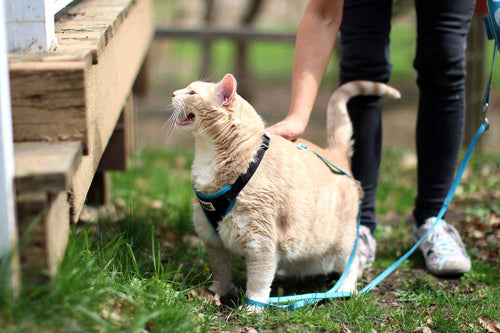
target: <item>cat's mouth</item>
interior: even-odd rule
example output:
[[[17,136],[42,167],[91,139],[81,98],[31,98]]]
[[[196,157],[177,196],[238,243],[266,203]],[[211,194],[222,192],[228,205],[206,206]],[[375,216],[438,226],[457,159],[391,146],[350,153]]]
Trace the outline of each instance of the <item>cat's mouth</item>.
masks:
[[[193,124],[195,120],[195,115],[192,113],[188,113],[184,119],[182,120],[177,120],[176,125],[182,127],[188,126]]]

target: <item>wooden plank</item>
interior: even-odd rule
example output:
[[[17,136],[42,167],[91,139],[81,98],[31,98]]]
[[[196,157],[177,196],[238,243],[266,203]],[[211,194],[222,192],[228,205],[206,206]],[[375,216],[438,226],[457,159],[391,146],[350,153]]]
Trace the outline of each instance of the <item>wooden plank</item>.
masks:
[[[14,294],[19,293],[20,283],[20,276],[18,250],[18,236],[15,213],[14,190],[14,171],[13,140],[11,112],[10,98],[9,77],[7,59],[7,34],[5,20],[5,11],[4,1],[0,0],[0,261],[10,255],[10,276],[6,282],[10,284]]]
[[[18,215],[19,235],[24,248],[20,252],[20,257],[23,267],[23,272],[27,277],[34,278],[36,273],[41,272],[46,266],[47,260],[46,241],[45,237],[44,220],[48,204],[47,193],[36,192],[38,193],[30,193],[18,194],[16,202]],[[36,277],[38,281],[39,276]]]
[[[100,55],[106,46],[108,42],[112,37],[112,26],[108,23],[103,23],[99,25],[93,23],[90,27],[88,22],[68,22],[66,23],[58,23],[56,32],[58,37],[59,44],[56,49],[57,53],[70,51],[73,52],[79,50],[89,50],[92,54],[92,63],[97,64]]]
[[[133,98],[133,94],[130,94],[125,105],[102,157],[99,164],[98,170],[102,172],[112,170],[128,170],[130,157],[133,154],[134,144],[133,140],[134,136],[134,110],[133,106],[134,102]]]
[[[133,153],[134,147],[134,101],[132,92],[129,96],[111,137],[100,161],[97,171],[94,176],[86,198],[86,203],[92,205],[108,205],[110,201],[109,184],[109,179],[107,171],[112,170],[124,170],[128,169],[130,161],[130,157]]]
[[[133,6],[129,8],[127,16],[121,24],[99,58],[98,64],[91,67],[88,73],[87,85],[88,125],[88,155],[84,156],[74,178],[73,185],[74,200],[72,218],[76,222],[84,204],[85,198],[103,153],[133,86],[134,81],[145,58],[154,33],[153,23],[151,17],[151,0],[136,0]]]
[[[47,52],[25,53],[10,53],[8,56],[8,60],[10,64],[18,62],[60,62],[79,61],[88,62],[91,57],[90,50],[81,50],[77,51],[73,50],[72,51],[62,52]]]
[[[87,82],[92,63],[97,64],[102,53],[115,34],[119,32],[130,12],[134,12],[139,2],[131,0],[84,0],[64,10],[56,25],[56,34],[60,42],[55,52],[11,54],[9,58],[10,62],[11,87],[14,123],[14,138],[16,142],[37,141],[81,141],[84,145],[84,153],[88,152],[87,146],[88,136],[88,113],[93,111],[89,103],[100,103],[91,98],[87,98],[88,88],[94,84],[100,84],[99,80]],[[148,44],[151,38],[151,19],[144,17],[145,21],[137,31],[146,31],[143,37]],[[123,57],[123,53],[116,54],[117,58]],[[129,65],[124,60],[122,64]]]
[[[23,271],[32,279],[38,281],[45,278],[41,273],[47,268],[51,277],[56,275],[59,263],[63,257],[67,245],[70,228],[70,207],[68,201],[68,194],[65,190],[55,194],[48,194],[40,192],[28,193],[23,193],[18,196],[17,204],[19,215],[19,228],[25,244],[21,256],[21,261],[23,265]]]
[[[13,115],[14,138],[15,142],[36,141],[80,141],[86,146],[87,138],[86,89],[85,84],[87,71],[90,66],[90,58],[79,61],[15,61],[10,63],[11,91]]]
[[[82,155],[82,147],[80,142],[29,142],[25,143],[16,143],[14,147],[16,168],[15,175],[17,192],[41,192],[58,193],[70,188],[71,181],[81,159]]]
[[[68,241],[70,229],[70,207],[68,201],[68,196],[67,192],[63,191],[55,195],[49,195],[49,209],[45,221],[45,228],[47,255],[47,263],[50,276],[53,277],[56,275],[58,268],[60,262],[64,256],[65,251]]]
[[[130,11],[134,6],[134,1],[128,0],[86,0],[73,5],[66,10],[58,17],[55,32],[59,44],[55,51],[61,52],[86,49],[90,50],[93,56],[93,64],[97,64],[100,56],[108,43],[119,29]]]
[[[63,10],[57,17],[55,25],[52,17],[52,22],[55,38],[58,40],[57,45],[53,45],[51,52],[45,54],[56,56],[60,53],[73,52],[80,50],[86,50],[91,52],[93,63],[96,64],[100,55],[113,35],[118,29],[127,16],[129,11],[134,6],[135,0],[84,0],[76,3]],[[30,55],[20,54],[17,57],[30,57]],[[39,50],[41,51],[48,50],[48,48]],[[33,0],[22,0],[25,1],[35,1]],[[41,27],[37,27],[39,31]]]

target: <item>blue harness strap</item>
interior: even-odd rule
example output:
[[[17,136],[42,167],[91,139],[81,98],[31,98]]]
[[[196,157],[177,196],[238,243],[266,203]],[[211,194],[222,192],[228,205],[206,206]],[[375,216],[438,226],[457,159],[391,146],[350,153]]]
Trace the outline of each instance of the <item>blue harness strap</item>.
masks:
[[[225,186],[225,187],[213,194],[204,194],[197,191],[196,190],[193,183],[193,188],[199,203],[205,216],[209,222],[216,231],[220,222],[232,209],[238,195],[254,174],[263,158],[265,153],[269,147],[270,143],[270,137],[265,133],[263,136],[263,140],[257,152],[254,160],[250,164],[246,172],[238,177],[234,184]]]

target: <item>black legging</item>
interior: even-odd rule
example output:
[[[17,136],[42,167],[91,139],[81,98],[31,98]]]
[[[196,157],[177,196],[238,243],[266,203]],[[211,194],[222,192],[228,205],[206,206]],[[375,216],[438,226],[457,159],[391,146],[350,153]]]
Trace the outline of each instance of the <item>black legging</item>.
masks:
[[[452,183],[462,136],[465,111],[465,58],[466,38],[474,8],[475,0],[415,0],[415,7],[417,15],[417,44],[414,65],[418,75],[419,99],[416,134],[416,140],[418,159],[418,192],[413,213],[418,226],[422,224],[427,217],[436,216]],[[340,79],[341,83],[362,79],[387,83],[391,74],[391,66],[389,54],[389,38],[392,4],[392,0],[345,0],[343,19],[341,27],[341,48]],[[376,227],[375,202],[382,143],[381,97],[355,97],[347,105],[354,129],[354,140],[353,173],[356,179],[361,181],[365,193],[361,222],[373,231]]]

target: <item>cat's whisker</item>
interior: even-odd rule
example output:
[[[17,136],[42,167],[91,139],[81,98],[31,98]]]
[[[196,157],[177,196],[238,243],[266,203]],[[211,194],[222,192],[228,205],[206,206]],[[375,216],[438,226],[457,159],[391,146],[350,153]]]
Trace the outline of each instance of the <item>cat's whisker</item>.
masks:
[[[162,129],[163,130],[168,130],[174,124],[177,117],[176,118],[174,114],[172,114],[168,120],[163,124]]]
[[[162,127],[162,130],[166,132],[166,142],[168,143],[172,137],[174,132],[175,132],[175,124],[179,116],[181,109],[177,107],[173,104],[170,104],[167,109],[172,109],[172,113],[169,118]]]
[[[211,75],[207,73],[206,74],[202,74],[199,78],[198,81],[202,81],[207,82],[212,81],[212,75]]]
[[[172,110],[172,113],[166,123],[166,124],[170,124],[171,123],[177,119],[177,112],[176,110]]]

